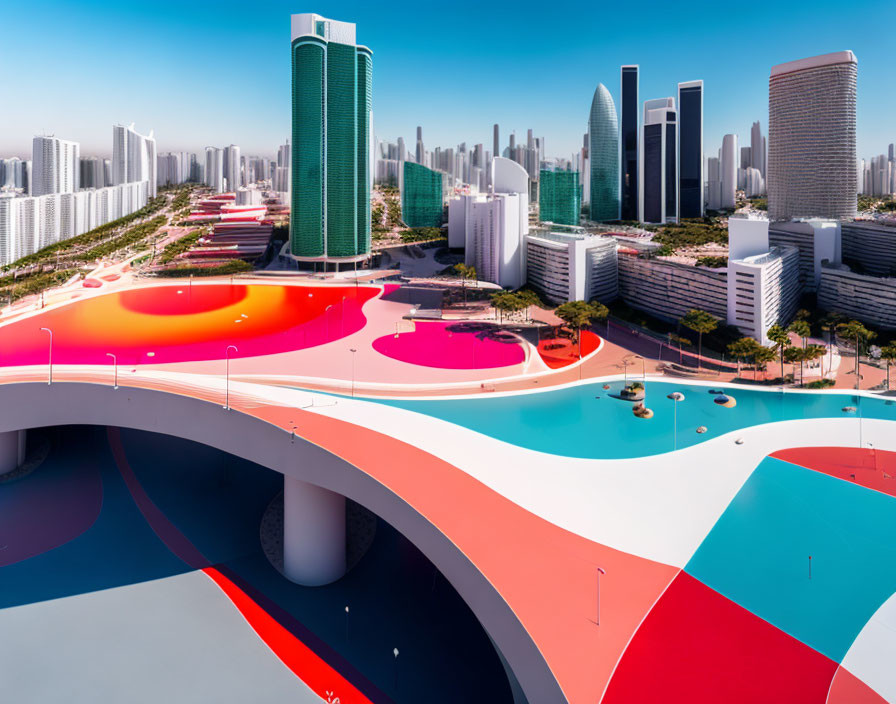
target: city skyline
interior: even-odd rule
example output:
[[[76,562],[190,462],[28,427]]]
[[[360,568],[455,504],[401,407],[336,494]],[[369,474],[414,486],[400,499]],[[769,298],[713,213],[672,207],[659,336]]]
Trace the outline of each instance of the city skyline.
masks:
[[[502,146],[514,131],[520,141],[528,128],[545,137],[546,157],[567,157],[580,146],[596,84],[605,83],[619,107],[618,67],[629,62],[640,66],[640,100],[675,96],[678,82],[704,80],[704,155],[712,155],[726,133],[738,133],[743,144],[753,121],[767,125],[768,73],[773,65],[807,56],[853,48],[859,60],[858,111],[858,156],[879,154],[893,140],[891,116],[896,112],[896,96],[881,89],[892,61],[885,42],[864,42],[868,18],[896,18],[896,10],[887,3],[871,1],[852,9],[846,18],[833,11],[833,3],[814,3],[811,17],[799,8],[756,6],[745,20],[733,22],[708,5],[674,26],[646,11],[638,25],[638,42],[629,31],[563,37],[561,42],[539,43],[540,25],[526,12],[499,12],[478,24],[475,32],[457,33],[469,21],[459,7],[413,15],[416,23],[427,22],[425,32],[402,31],[410,10],[398,3],[389,14],[354,2],[329,3],[326,8],[302,7],[277,2],[234,20],[226,5],[181,7],[168,3],[111,10],[102,2],[81,3],[76,11],[53,1],[39,4],[71,31],[8,77],[8,90],[17,107],[0,136],[0,154],[27,158],[33,136],[45,133],[81,143],[81,155],[108,156],[107,124],[137,122],[158,134],[160,151],[201,150],[207,145],[240,144],[245,154],[272,155],[289,133],[289,57],[282,49],[289,14],[301,11],[325,11],[327,16],[356,23],[375,55],[373,116],[377,138],[412,140],[416,126],[423,125],[427,145],[490,144],[493,123],[501,124]],[[33,8],[13,7],[4,12],[11,35],[10,52],[28,53]],[[581,24],[624,27],[623,10],[579,8],[563,13],[562,5],[555,13]],[[252,49],[239,63],[220,64],[230,40]],[[763,16],[774,16],[777,26],[796,28],[785,43],[774,33],[761,31]],[[137,19],[149,38],[144,48],[127,30]],[[219,49],[192,51],[212,31]],[[54,91],[35,91],[48,75],[54,76]],[[474,79],[485,68],[496,77],[489,85]],[[108,57],[123,52],[133,60],[109,63]],[[232,101],[232,92],[239,87],[242,100]],[[76,50],[78,62],[62,59]],[[414,86],[427,86],[427,91],[416,95]],[[678,37],[671,45],[658,39]]]

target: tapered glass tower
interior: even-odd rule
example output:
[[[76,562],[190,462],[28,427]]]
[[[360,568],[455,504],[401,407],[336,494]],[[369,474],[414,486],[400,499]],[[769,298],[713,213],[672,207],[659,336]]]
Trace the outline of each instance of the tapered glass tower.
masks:
[[[355,43],[355,24],[326,19],[316,14],[292,15],[291,63],[292,67],[292,152],[290,250],[296,259],[308,261],[355,261],[366,258],[370,250],[370,179],[371,51]]]
[[[614,220],[620,218],[619,139],[617,114],[614,102],[608,90],[603,84],[599,84],[594,94],[589,117],[589,130],[590,140],[589,149],[590,171],[590,219],[596,221]]]

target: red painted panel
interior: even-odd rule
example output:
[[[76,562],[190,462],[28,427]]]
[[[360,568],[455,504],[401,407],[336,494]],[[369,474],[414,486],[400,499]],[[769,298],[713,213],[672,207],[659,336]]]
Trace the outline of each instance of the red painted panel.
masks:
[[[686,573],[680,572],[642,624],[622,658],[603,699],[604,704],[636,704],[640,703],[735,704],[824,704],[837,664],[716,592]]]
[[[896,452],[864,448],[830,447],[816,447],[814,448],[793,448],[775,452],[771,456],[809,469],[827,474],[896,497]]]
[[[244,617],[252,628],[285,665],[326,702],[337,699],[343,704],[370,704],[370,700],[265,611],[229,579],[212,566],[203,570],[224,592]]]

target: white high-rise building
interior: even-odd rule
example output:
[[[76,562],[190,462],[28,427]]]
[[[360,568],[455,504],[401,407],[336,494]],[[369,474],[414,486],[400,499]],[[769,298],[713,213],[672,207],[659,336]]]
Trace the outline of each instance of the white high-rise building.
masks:
[[[226,182],[225,186],[228,191],[234,191],[243,185],[241,173],[241,164],[240,147],[236,145],[230,145],[224,148],[224,178]]]
[[[772,68],[769,84],[768,199],[770,220],[778,221],[804,217],[831,218],[841,220],[854,218],[856,211],[856,103],[857,59],[850,50],[784,63]]]
[[[33,140],[32,162],[33,166],[33,180],[31,188],[31,195],[39,195],[74,192],[79,189],[80,157],[80,145],[76,142],[63,140],[52,136],[35,136]]]
[[[209,186],[215,193],[220,193],[224,192],[224,149],[213,147],[206,147],[205,152],[205,185]]]
[[[737,145],[737,136],[733,134],[727,134],[723,138],[720,160],[721,180],[721,189],[720,198],[721,208],[732,209],[736,207],[736,192],[738,176],[737,161],[738,150]]]
[[[710,210],[719,210],[721,207],[721,191],[722,185],[721,180],[720,159],[717,157],[709,157],[707,160],[706,170],[707,176],[706,189],[706,208]]]
[[[129,126],[113,125],[113,154],[111,162],[112,184],[117,185],[148,181],[148,197],[155,197],[157,185],[157,155],[156,144],[152,130],[148,136],[137,133],[132,122]]]
[[[751,167],[758,169],[764,179],[766,176],[766,142],[764,136],[762,135],[760,122],[758,120],[752,124],[751,131]]]

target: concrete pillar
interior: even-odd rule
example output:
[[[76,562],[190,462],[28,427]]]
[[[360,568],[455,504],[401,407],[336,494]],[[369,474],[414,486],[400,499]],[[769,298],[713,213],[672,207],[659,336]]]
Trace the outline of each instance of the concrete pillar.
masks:
[[[25,460],[26,434],[25,430],[0,433],[0,476],[15,470],[23,464]]]
[[[341,495],[303,481],[284,476],[284,537],[283,541],[284,573],[292,581],[307,586],[318,586],[330,583],[340,578],[346,571],[345,497]]]

